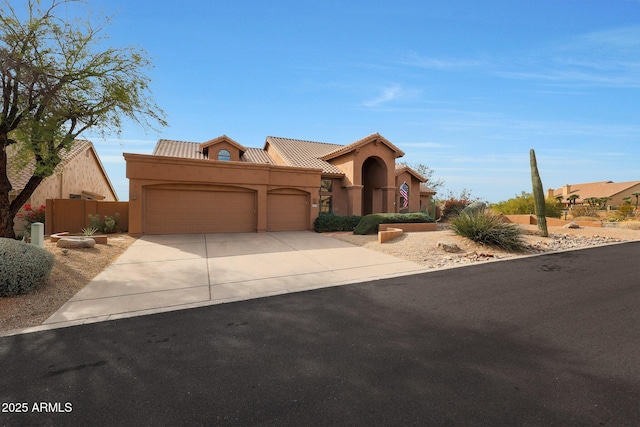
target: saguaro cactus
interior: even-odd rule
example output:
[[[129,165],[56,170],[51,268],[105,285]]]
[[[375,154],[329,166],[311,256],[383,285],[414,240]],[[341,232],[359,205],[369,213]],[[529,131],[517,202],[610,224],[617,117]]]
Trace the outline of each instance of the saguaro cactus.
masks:
[[[546,209],[544,192],[543,187],[537,167],[537,163],[534,150],[530,149],[530,160],[532,183],[535,206],[535,210],[537,217],[537,222],[541,237],[548,237],[548,231],[546,219]]]

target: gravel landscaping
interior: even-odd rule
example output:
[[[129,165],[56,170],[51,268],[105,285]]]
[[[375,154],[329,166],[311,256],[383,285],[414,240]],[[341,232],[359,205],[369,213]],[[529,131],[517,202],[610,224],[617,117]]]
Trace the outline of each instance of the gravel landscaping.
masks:
[[[108,236],[108,244],[97,244],[94,248],[72,249],[59,248],[49,238],[45,238],[45,249],[54,254],[55,258],[54,266],[49,277],[44,284],[28,294],[11,297],[0,298],[0,332],[39,325],[56,311],[129,247],[136,239],[125,234],[114,234]]]
[[[550,235],[547,239],[540,236],[535,225],[525,226],[520,226],[524,231],[523,238],[528,248],[523,252],[508,252],[494,248],[481,245],[456,235],[444,225],[439,225],[439,230],[434,232],[412,233],[406,233],[390,242],[379,244],[376,235],[357,236],[350,233],[325,233],[337,239],[353,244],[418,263],[426,267],[435,269],[452,267],[479,262],[483,262],[539,253],[576,249],[625,241],[640,240],[640,230],[613,228],[582,227],[577,229],[567,229],[560,227],[548,227]],[[447,252],[446,247],[459,247],[459,252]]]

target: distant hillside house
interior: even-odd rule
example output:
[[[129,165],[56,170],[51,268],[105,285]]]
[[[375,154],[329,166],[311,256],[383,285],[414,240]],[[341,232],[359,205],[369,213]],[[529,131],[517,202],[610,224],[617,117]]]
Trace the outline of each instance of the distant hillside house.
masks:
[[[547,194],[548,199],[562,196],[561,203],[566,206],[570,205],[571,196],[577,195],[578,196],[572,204],[585,204],[584,200],[590,198],[602,198],[606,197],[610,198],[606,205],[613,206],[619,206],[624,203],[623,198],[630,197],[634,206],[636,202],[635,196],[631,195],[640,191],[640,181],[636,181],[616,183],[612,181],[597,182],[578,184],[568,184],[556,189],[548,189]]]
[[[26,203],[36,207],[45,204],[46,199],[85,199],[94,200],[117,201],[118,197],[92,143],[87,140],[76,140],[70,149],[61,151],[62,162],[54,169],[54,174],[43,180]],[[7,147],[8,159],[8,176],[12,186],[10,194],[10,201],[14,200],[27,183],[35,168],[35,161],[31,160],[26,165],[17,159],[17,147],[11,145]],[[22,227],[16,224],[16,232]]]
[[[132,235],[147,234],[284,231],[289,230],[311,230],[315,219],[321,212],[339,215],[364,215],[372,213],[418,211],[430,203],[429,199],[435,192],[424,185],[427,180],[410,167],[396,164],[396,159],[404,156],[404,152],[382,136],[376,133],[347,145],[335,144],[268,136],[262,148],[246,147],[224,135],[202,143],[160,139],[151,155],[125,153],[129,183],[129,231]]]

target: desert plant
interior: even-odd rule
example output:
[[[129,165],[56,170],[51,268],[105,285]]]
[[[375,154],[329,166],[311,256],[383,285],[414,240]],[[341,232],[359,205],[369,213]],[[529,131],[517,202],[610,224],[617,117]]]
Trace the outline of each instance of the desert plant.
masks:
[[[120,213],[114,213],[116,214],[112,217],[105,215],[103,221],[100,220],[100,215],[98,214],[94,215],[90,214],[88,216],[91,222],[90,227],[96,229],[105,233],[113,233],[117,230],[118,222],[120,217]]]
[[[102,228],[102,224],[100,220],[100,215],[98,214],[95,215],[89,214],[88,217],[90,221],[90,227],[99,230],[103,229]]]
[[[362,218],[361,216],[341,216],[330,213],[325,214],[320,214],[314,222],[314,228],[316,232],[352,231],[353,231]]]
[[[572,208],[571,213],[574,219],[578,217],[588,217],[597,218],[599,217],[597,208],[593,206],[577,206]]]
[[[492,213],[488,210],[477,210],[469,212],[462,212],[458,215],[450,219],[451,229],[458,235],[469,239],[475,242],[500,248],[509,251],[521,251],[524,247],[524,243],[521,238],[522,232],[520,228],[515,224],[508,223],[504,222],[500,216]]]
[[[92,236],[97,232],[100,230],[94,227],[86,227],[88,228],[84,228],[80,231],[82,231],[83,235],[88,236]]]
[[[538,228],[542,237],[548,237],[548,231],[546,219],[546,208],[544,190],[537,166],[535,152],[532,148],[530,151],[530,161],[532,185],[535,205],[535,211],[537,219]]]
[[[0,297],[19,295],[30,291],[38,285],[44,282],[50,273],[54,263],[54,256],[47,251],[39,247],[12,239],[4,238],[0,238]]]
[[[429,215],[423,212],[416,212],[412,213],[382,213],[366,215],[360,221],[354,230],[354,234],[361,235],[378,233],[378,225],[384,223],[425,223],[434,222],[433,218]]]
[[[103,227],[103,231],[106,233],[115,233],[115,232],[117,228],[120,215],[119,213],[115,213],[114,217],[105,216]]]

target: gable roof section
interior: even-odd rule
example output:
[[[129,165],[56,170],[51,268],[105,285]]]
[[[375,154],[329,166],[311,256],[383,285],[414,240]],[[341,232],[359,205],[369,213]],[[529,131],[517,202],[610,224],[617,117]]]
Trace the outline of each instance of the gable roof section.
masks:
[[[342,145],[285,138],[270,136],[266,138],[265,149],[269,146],[273,148],[288,166],[312,168],[322,169],[323,173],[328,174],[345,175],[340,169],[328,162],[322,159],[327,153],[343,147]]]
[[[378,133],[374,133],[357,141],[345,146],[341,146],[338,148],[322,156],[322,160],[330,160],[337,157],[344,155],[372,142],[378,141],[381,142],[389,148],[394,154],[395,158],[403,157],[405,153],[385,138]]]
[[[409,173],[417,179],[422,183],[427,182],[426,178],[421,175],[416,171],[412,168],[406,165],[402,164],[396,163],[395,168],[395,174],[396,176],[405,171]]]
[[[206,142],[200,144],[200,151],[204,152],[204,150],[208,148],[221,142],[226,142],[228,143],[237,149],[242,153],[246,152],[247,148],[238,143],[234,140],[223,134],[222,136],[212,139]]]
[[[426,194],[435,195],[436,193],[436,191],[430,188],[426,183],[422,182],[421,184],[420,182],[420,193],[422,194]]]
[[[7,165],[7,174],[12,187],[12,192],[19,192],[24,188],[31,177],[35,169],[35,159],[29,160],[25,165],[20,162],[12,161],[18,153],[19,148],[14,144],[7,147],[8,160]],[[54,170],[53,175],[59,174],[76,157],[88,149],[91,149],[101,171],[115,199],[118,200],[117,194],[91,141],[80,139],[76,139],[69,150],[62,149],[60,153],[61,161]]]
[[[18,153],[18,148],[15,143],[7,147],[8,161],[7,166],[7,174],[12,187],[12,191],[19,192],[24,188],[31,177],[35,169],[35,159],[29,160],[25,166],[20,162],[12,161]],[[57,174],[63,171],[66,165],[67,165],[80,154],[85,152],[87,149],[91,149],[97,161],[103,175],[108,185],[116,200],[118,200],[117,194],[91,141],[79,139],[76,139],[69,150],[61,150],[60,155],[62,160],[54,170],[53,175]]]
[[[574,195],[581,196],[576,200],[583,200],[590,197],[602,198],[605,197],[612,197],[635,186],[640,185],[640,181],[636,181],[616,183],[612,181],[603,181],[599,182],[575,184],[570,184],[569,192],[564,198]],[[564,196],[564,187],[553,190],[554,196]]]

